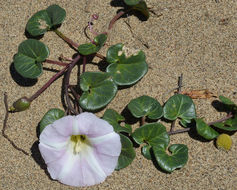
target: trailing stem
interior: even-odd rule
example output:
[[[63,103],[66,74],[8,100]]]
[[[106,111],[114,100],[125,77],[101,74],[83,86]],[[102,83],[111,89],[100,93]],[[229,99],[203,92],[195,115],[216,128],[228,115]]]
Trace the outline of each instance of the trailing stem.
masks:
[[[130,11],[132,9],[129,9],[125,11],[121,11],[116,15],[115,15],[113,19],[110,21],[108,29],[110,29],[108,30],[112,29],[113,26],[116,21],[122,16]]]
[[[75,59],[71,62],[69,67],[66,73],[65,78],[64,84],[65,88],[65,96],[66,102],[68,106],[69,112],[71,112],[76,115],[80,113],[75,109],[73,107],[70,100],[69,95],[68,88],[69,90],[69,85],[70,75],[73,68],[79,60],[80,59],[80,55],[77,55]]]
[[[69,64],[67,63],[62,62],[58,61],[57,61],[46,59],[45,62],[56,65],[62,66],[66,66]]]
[[[67,64],[64,68],[57,73],[41,88],[33,95],[28,99],[29,101],[30,102],[31,102],[35,99],[49,87],[54,81],[58,78],[67,70],[70,65],[71,64]]]
[[[7,139],[16,150],[20,151],[26,155],[29,156],[29,153],[28,153],[22,149],[17,146],[5,133],[6,128],[7,126],[7,122],[9,114],[8,107],[7,98],[7,94],[5,91],[4,96],[4,103],[6,112],[3,124],[2,135],[3,137]]]
[[[55,29],[56,30],[53,30],[56,34],[71,46],[75,49],[77,50],[77,49],[79,45],[78,44],[74,42],[63,34],[63,32],[62,34],[59,30]]]

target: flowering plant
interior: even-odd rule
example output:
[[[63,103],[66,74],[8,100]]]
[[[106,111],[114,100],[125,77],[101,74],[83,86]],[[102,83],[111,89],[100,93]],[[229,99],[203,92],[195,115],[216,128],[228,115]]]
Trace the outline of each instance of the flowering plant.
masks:
[[[7,119],[9,113],[28,110],[32,102],[50,86],[55,80],[64,75],[63,88],[63,95],[65,102],[64,110],[54,108],[49,110],[40,121],[39,149],[44,160],[51,178],[72,186],[88,186],[100,183],[115,170],[120,170],[130,165],[136,156],[135,147],[141,146],[141,153],[146,159],[150,160],[162,170],[170,173],[177,169],[184,167],[188,160],[188,147],[183,144],[176,144],[170,145],[170,136],[178,133],[189,132],[193,129],[202,138],[209,140],[217,139],[217,146],[229,151],[232,143],[230,136],[220,134],[227,132],[237,131],[237,105],[225,96],[219,96],[221,105],[226,108],[227,115],[223,118],[213,122],[207,123],[201,118],[197,118],[195,105],[192,98],[207,98],[211,95],[206,91],[198,91],[186,92],[181,90],[182,84],[182,73],[179,77],[177,91],[162,105],[154,98],[145,95],[132,99],[126,107],[127,114],[120,114],[112,109],[105,110],[103,117],[99,118],[90,112],[97,112],[103,110],[116,96],[119,89],[131,87],[140,81],[146,74],[148,70],[148,65],[144,51],[137,51],[131,55],[126,55],[126,49],[122,43],[115,44],[107,48],[106,56],[98,52],[107,46],[107,39],[116,21],[131,11],[139,11],[147,20],[151,11],[144,0],[124,0],[125,6],[110,22],[107,30],[100,33],[94,32],[93,21],[99,19],[98,15],[93,14],[85,30],[89,29],[94,38],[88,38],[88,43],[79,45],[61,33],[58,29],[66,17],[66,11],[58,5],[52,5],[34,14],[28,21],[26,25],[26,30],[31,38],[24,41],[19,45],[18,50],[13,59],[15,71],[26,79],[39,79],[43,73],[43,62],[63,67],[49,81],[30,97],[23,97],[14,102],[8,110],[7,98],[5,94],[6,115],[2,132],[3,136],[8,139],[15,148],[28,155],[28,153],[14,144],[5,133]],[[59,60],[49,60],[50,49],[38,39],[48,32],[53,32],[67,43],[76,51],[76,55],[69,59],[61,55]],[[88,72],[85,67],[96,57],[101,59],[104,67],[96,72]],[[69,84],[72,71],[77,65],[78,69],[78,84]],[[135,129],[128,121],[128,117],[140,122],[141,126]],[[175,130],[175,125],[178,120],[182,129]],[[169,132],[165,126],[171,122],[171,127]]]
[[[100,119],[91,113],[84,112],[76,116],[65,116],[48,125],[41,133],[39,141],[40,141],[39,148],[47,166],[51,177],[58,180],[62,183],[73,186],[83,186],[94,185],[104,181],[106,177],[114,171],[121,151],[121,144],[119,135],[115,133],[112,126],[107,121]]]

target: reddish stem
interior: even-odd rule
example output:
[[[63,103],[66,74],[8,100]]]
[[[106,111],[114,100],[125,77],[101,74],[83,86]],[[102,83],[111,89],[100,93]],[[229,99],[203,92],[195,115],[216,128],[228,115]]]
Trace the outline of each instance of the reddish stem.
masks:
[[[28,100],[31,102],[35,99],[49,87],[54,81],[58,78],[67,70],[70,65],[71,64],[67,64],[64,68],[54,75],[47,83],[43,85],[44,86],[40,88],[36,93],[31,96]]]
[[[45,62],[57,65],[62,66],[67,66],[68,64],[63,62],[57,61],[46,59]]]
[[[53,31],[55,32],[55,33],[66,42],[77,50],[77,49],[79,45],[78,44],[74,42],[59,31],[57,29]]]
[[[129,9],[125,11],[120,11],[117,15],[113,16],[115,17],[110,21],[108,29],[110,30],[113,26],[116,21],[123,15],[130,11],[130,9]]]

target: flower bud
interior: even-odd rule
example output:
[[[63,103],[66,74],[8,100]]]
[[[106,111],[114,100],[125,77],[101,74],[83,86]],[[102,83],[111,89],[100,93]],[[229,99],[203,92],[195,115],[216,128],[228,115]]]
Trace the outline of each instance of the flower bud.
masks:
[[[12,106],[10,107],[9,111],[11,111],[18,112],[23,111],[29,108],[30,107],[30,103],[31,103],[28,99],[27,97],[23,97],[14,102]]]

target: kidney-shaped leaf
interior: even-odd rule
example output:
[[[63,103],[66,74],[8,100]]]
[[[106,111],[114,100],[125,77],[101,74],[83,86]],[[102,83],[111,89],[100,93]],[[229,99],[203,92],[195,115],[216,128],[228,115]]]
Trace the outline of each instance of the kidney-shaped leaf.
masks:
[[[149,11],[145,1],[143,0],[124,0],[125,3],[129,6],[130,6],[135,10],[140,11],[148,20],[149,16]]]
[[[223,103],[227,105],[235,105],[235,103],[233,102],[228,98],[224,96],[219,96],[219,98],[221,101]]]
[[[46,10],[49,16],[51,21],[51,25],[54,26],[60,25],[64,20],[66,16],[66,12],[65,9],[64,9],[57,5],[53,5],[49,6]]]
[[[151,148],[153,148],[149,145],[144,145],[142,148],[142,154],[146,159],[151,160],[152,159],[151,152]]]
[[[212,125],[215,127],[226,131],[237,131],[237,115],[236,117],[229,119],[224,122],[220,123],[216,123]]]
[[[117,91],[117,85],[111,80],[111,76],[107,73],[97,72],[84,72],[80,77],[80,86],[83,92],[82,96],[80,98],[79,102],[82,107],[83,108],[87,110],[96,110],[101,108],[107,105],[114,97]]]
[[[141,0],[140,2],[132,7],[133,9],[138,11],[143,14],[146,18],[147,20],[149,17],[149,11],[147,5],[145,1]]]
[[[160,146],[156,146],[152,147],[154,155],[159,166],[164,170],[168,172],[171,172],[178,168],[182,168],[187,162],[188,158],[188,149],[186,145],[180,144],[174,144],[169,147],[169,151],[173,154],[172,155],[168,155],[166,152],[166,148]]]
[[[151,124],[146,124],[137,129],[133,132],[132,136],[135,142],[139,144],[146,143],[151,146],[158,146],[158,145],[166,148],[169,143],[169,136],[166,130],[165,126],[164,126],[160,123],[149,123]]]
[[[111,109],[107,109],[104,114],[103,117],[103,119],[110,123],[113,127],[115,131],[115,132],[119,133],[117,132],[125,132],[129,134],[132,132],[132,129],[130,125],[125,125],[127,126],[123,127],[119,124],[120,121],[124,121],[125,119],[122,115],[118,114],[115,110]]]
[[[28,21],[26,26],[26,30],[33,36],[36,36],[44,34],[44,33],[62,23],[66,16],[66,12],[64,9],[57,5],[50,5],[46,10],[42,10],[34,14]]]
[[[121,134],[120,133],[120,138],[122,146],[121,154],[120,154],[116,168],[116,170],[119,170],[124,168],[128,166],[134,159],[136,155],[135,151],[133,147],[133,145],[129,138]]]
[[[163,114],[163,109],[159,102],[155,99],[151,97],[147,96],[144,95],[144,96],[139,97],[130,101],[129,105],[128,103],[128,108],[134,117],[139,118],[144,116],[148,116],[148,118],[153,119],[159,119]]]
[[[122,51],[123,44],[117,44],[113,46],[112,46],[108,49],[106,58],[108,62],[110,65],[106,68],[106,72],[110,73],[111,74],[114,81],[117,85],[131,85],[135,83],[143,77],[147,72],[148,68],[147,64],[145,60],[145,55],[141,50],[137,55],[133,55],[127,58],[126,58],[124,53]]]
[[[83,44],[78,47],[78,50],[80,54],[85,55],[90,55],[95,53],[99,51],[103,46],[107,39],[107,35],[103,34],[99,34],[101,35],[96,36],[94,40],[95,44],[91,43]]]
[[[183,119],[186,121],[187,121],[197,117],[196,116],[195,106],[191,98],[188,96],[180,94],[177,94],[169,98],[164,107],[164,116],[165,118],[170,120],[174,120],[178,118]]]
[[[203,137],[208,140],[211,140],[215,138],[220,134],[217,132],[212,128],[205,123],[202,119],[198,118],[196,120],[195,118],[196,124],[196,129],[199,135]]]
[[[18,48],[18,52],[14,57],[14,66],[17,72],[21,75],[26,78],[36,78],[41,75],[42,71],[42,66],[41,62],[43,62],[49,55],[49,51],[48,47],[41,42],[37,40],[31,39],[29,39],[24,41],[20,44]]]
[[[50,109],[43,117],[40,122],[40,134],[46,126],[53,123],[55,121],[61,118],[65,115],[64,111],[56,108],[52,109]]]
[[[142,0],[124,0],[124,1],[127,5],[132,6],[137,4]]]

